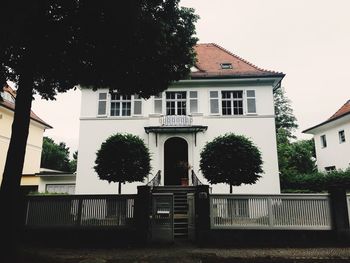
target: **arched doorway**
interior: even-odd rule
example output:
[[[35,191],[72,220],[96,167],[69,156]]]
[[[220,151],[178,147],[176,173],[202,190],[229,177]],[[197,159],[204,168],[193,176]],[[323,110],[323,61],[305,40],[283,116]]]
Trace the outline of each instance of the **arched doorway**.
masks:
[[[181,179],[184,178],[188,179],[188,145],[185,139],[177,137],[167,139],[164,145],[164,185],[181,185]]]

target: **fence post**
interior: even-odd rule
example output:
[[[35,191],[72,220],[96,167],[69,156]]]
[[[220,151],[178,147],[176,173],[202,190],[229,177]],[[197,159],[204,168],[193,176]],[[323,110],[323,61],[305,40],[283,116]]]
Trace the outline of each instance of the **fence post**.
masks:
[[[200,185],[196,187],[195,203],[196,215],[196,241],[197,239],[199,245],[202,245],[207,244],[210,230],[210,205],[209,190],[209,186],[207,185]]]
[[[150,226],[151,228],[150,219],[150,214],[152,202],[151,197],[151,187],[147,186],[138,186],[137,189],[137,195],[135,201],[134,213],[136,226],[137,236],[138,243],[142,245],[148,242],[150,237]]]
[[[337,237],[339,241],[348,243],[350,240],[350,233],[349,218],[347,202],[346,192],[345,188],[335,187],[329,190],[330,196],[331,211],[332,223],[333,229],[335,230]]]

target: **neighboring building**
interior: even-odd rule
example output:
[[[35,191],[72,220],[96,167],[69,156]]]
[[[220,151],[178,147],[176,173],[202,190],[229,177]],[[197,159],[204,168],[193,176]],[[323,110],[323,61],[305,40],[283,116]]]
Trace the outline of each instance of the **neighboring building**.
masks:
[[[40,165],[42,148],[43,134],[45,130],[52,127],[40,118],[31,110],[29,131],[27,143],[26,152],[21,183],[22,188],[24,192],[34,191],[38,190],[39,182],[39,178],[34,175],[40,172]],[[0,95],[0,181],[2,177],[6,160],[7,151],[8,149],[11,136],[11,132],[14,113],[16,93],[10,86],[6,85]]]
[[[303,131],[303,133],[311,134],[314,136],[317,162],[318,171],[329,171],[337,169],[345,169],[349,168],[350,162],[350,142],[349,144],[350,136],[350,100],[348,100],[338,111],[325,121],[317,125]]]
[[[38,190],[38,192],[43,193],[59,193],[74,194],[75,192],[75,183],[76,177],[75,173],[71,173],[44,168],[40,168],[40,172],[35,175],[40,178]]]
[[[97,150],[108,137],[116,133],[130,133],[140,136],[149,147],[152,158],[152,174],[145,184],[149,180],[160,170],[161,176],[161,185],[179,185],[185,181],[192,185],[192,170],[196,173],[200,181],[207,183],[199,169],[200,153],[206,143],[218,136],[230,132],[249,137],[262,152],[264,175],[255,185],[245,185],[234,188],[234,193],[280,193],[275,127],[273,90],[280,87],[284,74],[261,69],[257,67],[215,44],[200,44],[195,47],[197,54],[197,62],[188,80],[181,80],[173,84],[165,91],[147,100],[140,99],[137,95],[127,96],[116,93],[110,94],[107,89],[101,89],[96,92],[82,87],[78,166],[77,170],[76,193],[83,194],[106,194],[117,193],[117,184],[99,180],[93,168]],[[122,193],[136,193],[136,186],[143,183],[123,184]],[[211,185],[213,192],[228,192],[229,185]],[[190,168],[184,174],[173,174],[177,166],[182,163]]]

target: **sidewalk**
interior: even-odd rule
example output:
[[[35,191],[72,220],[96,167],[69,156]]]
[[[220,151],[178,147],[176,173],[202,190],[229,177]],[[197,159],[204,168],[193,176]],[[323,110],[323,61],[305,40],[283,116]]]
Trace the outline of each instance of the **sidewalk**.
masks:
[[[119,263],[124,262],[129,263],[149,263],[153,262],[160,263],[182,262],[187,263],[207,263],[216,262],[233,263],[237,262],[242,263],[298,263],[307,263],[311,262],[316,263],[327,263],[350,262],[350,247],[342,248],[248,248],[250,249],[200,248],[189,246],[184,247],[170,246],[166,248],[137,248],[115,249],[64,249],[36,248],[26,249],[22,261],[26,263],[60,263],[64,262],[73,263]]]

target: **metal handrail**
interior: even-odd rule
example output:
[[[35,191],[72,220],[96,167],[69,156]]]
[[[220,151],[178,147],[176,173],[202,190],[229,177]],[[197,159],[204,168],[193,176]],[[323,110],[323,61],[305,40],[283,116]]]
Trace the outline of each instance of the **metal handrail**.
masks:
[[[192,184],[194,186],[203,185],[203,184],[199,179],[193,170],[191,170],[191,174]]]
[[[148,182],[147,185],[148,186],[159,186],[161,182],[161,170],[159,170],[153,178],[153,179]]]

